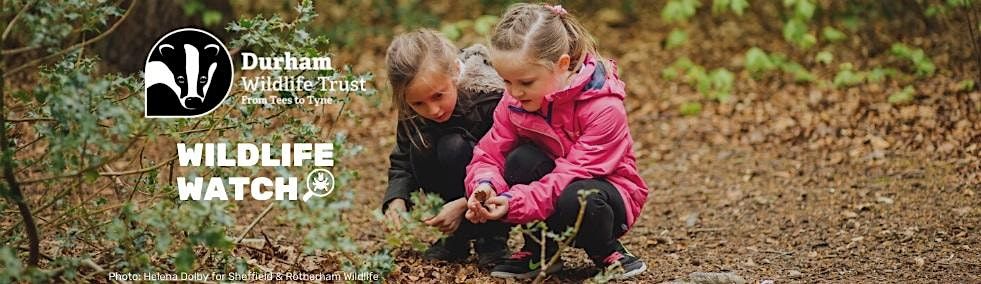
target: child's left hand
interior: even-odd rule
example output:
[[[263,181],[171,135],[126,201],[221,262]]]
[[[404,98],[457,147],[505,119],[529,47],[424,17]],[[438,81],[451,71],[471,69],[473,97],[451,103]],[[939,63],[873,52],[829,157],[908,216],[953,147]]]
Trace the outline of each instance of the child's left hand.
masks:
[[[472,223],[483,223],[489,220],[497,220],[506,216],[508,211],[508,198],[504,196],[494,196],[483,203],[488,207],[480,206],[468,208],[467,217]]]

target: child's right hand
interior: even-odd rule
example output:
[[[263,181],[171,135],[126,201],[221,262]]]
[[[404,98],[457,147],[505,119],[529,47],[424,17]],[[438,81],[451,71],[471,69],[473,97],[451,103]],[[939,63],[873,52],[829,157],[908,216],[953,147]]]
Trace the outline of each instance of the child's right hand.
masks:
[[[474,191],[468,199],[467,204],[467,212],[465,213],[465,217],[472,222],[478,224],[488,221],[484,216],[488,216],[489,214],[488,210],[484,206],[485,201],[496,196],[496,193],[492,187],[488,184],[480,184]]]
[[[386,218],[390,223],[394,225],[395,229],[401,229],[401,219],[400,214],[406,211],[406,207],[405,200],[398,198],[391,200],[385,213]]]

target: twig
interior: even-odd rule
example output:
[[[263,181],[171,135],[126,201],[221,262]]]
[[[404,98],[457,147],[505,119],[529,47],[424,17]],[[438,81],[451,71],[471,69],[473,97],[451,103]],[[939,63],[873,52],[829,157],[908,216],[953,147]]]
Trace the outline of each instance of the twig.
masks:
[[[972,2],[968,7],[964,7],[965,13],[968,19],[968,27],[971,39],[974,49],[975,57],[977,65],[976,64],[976,69],[978,77],[978,82],[981,82],[981,47],[978,42],[981,35],[981,31],[976,31],[976,25],[981,19],[975,19],[976,13],[977,11]]]
[[[547,263],[542,265],[538,274],[532,283],[542,283],[545,279],[548,268],[561,258],[561,253],[564,248],[568,247],[578,234],[586,208],[586,201],[585,197],[581,196],[579,198],[580,207],[573,230],[573,234],[562,241],[557,248],[555,254],[551,257]],[[541,247],[544,249],[547,246],[543,243]],[[542,239],[546,237],[543,232]],[[546,254],[542,253],[543,257]]]
[[[149,124],[139,132],[140,134],[134,136],[124,148],[114,156],[95,165],[91,165],[75,173],[45,177],[27,180],[22,182],[23,185],[64,178],[75,177],[79,177],[87,172],[101,167],[120,158],[134,145],[136,141],[140,139],[141,134],[148,130],[150,125]],[[175,157],[172,159],[176,159],[176,155]]]
[[[13,55],[38,49],[42,47],[37,45],[36,45],[34,46],[27,46],[16,48],[15,48],[4,50],[2,52],[7,55]]]
[[[93,269],[98,273],[102,273],[105,272],[105,269],[104,269],[100,266],[94,262],[90,259],[85,259],[81,261],[81,263]]]
[[[235,244],[239,244],[252,229],[256,226],[258,222],[262,219],[270,212],[273,207],[275,203],[270,203],[246,228],[235,241]]]
[[[179,158],[176,155],[163,162],[150,167],[132,170],[117,172],[113,171],[107,172],[100,172],[99,175],[102,176],[108,176],[112,177],[128,175],[136,174],[140,174],[155,170]]]
[[[139,185],[142,183],[142,179],[144,175],[144,173],[140,173],[140,174],[137,178],[135,183],[132,188],[131,191],[128,196],[126,202],[131,202],[135,194],[138,190]],[[143,154],[144,156],[145,145],[141,150],[138,159],[140,168],[144,166],[142,162],[144,157]],[[173,169],[172,165],[174,161],[171,161],[171,173]]]
[[[726,228],[694,228],[696,229],[687,230],[690,232],[703,232],[722,231],[728,229]]]
[[[31,1],[21,8],[15,16],[11,20],[6,26],[3,33],[0,37],[0,44],[2,44],[7,38],[13,27],[19,19],[21,15],[33,5],[37,1]],[[7,54],[7,50],[4,50],[3,54]]]
[[[768,253],[779,254],[785,256],[793,255],[795,253],[793,252],[787,252],[772,250],[761,250],[760,252]]]
[[[26,148],[40,140],[44,138],[44,136],[38,135],[38,137],[31,141],[15,149],[15,152],[18,152]]]
[[[41,117],[43,118],[8,118],[7,121],[13,123],[29,122],[44,121],[55,121],[55,119],[46,117]]]
[[[29,254],[27,264],[31,267],[36,267],[38,263],[40,253],[39,244],[39,235],[32,214],[31,209],[25,201],[14,171],[13,152],[8,151],[7,131],[5,113],[5,80],[0,79],[0,162],[3,166],[3,175],[7,186],[0,191],[1,194],[17,206],[19,212],[25,225],[25,230],[29,243]],[[6,71],[0,66],[0,78],[4,77]],[[2,52],[0,54],[0,63],[4,60]],[[9,26],[5,30],[9,30]]]
[[[262,122],[257,120],[258,121],[252,121],[241,125],[225,126],[214,128],[216,127],[208,128],[201,128],[175,132],[175,134],[182,135],[208,131],[219,130],[224,130],[237,128],[245,125],[249,125],[256,124]],[[264,120],[268,120],[277,117],[283,113],[288,109],[284,109],[270,116],[265,117]]]
[[[107,30],[101,34],[88,40],[76,44],[53,54],[34,60],[12,69],[4,74],[3,73],[3,78],[11,74],[14,74],[27,68],[38,64],[49,59],[57,57],[66,54],[71,51],[85,46],[100,40],[105,37],[119,27],[131,13],[135,9],[133,9],[137,0],[133,0],[130,4],[125,13]]]
[[[327,139],[332,139],[331,136],[336,125],[337,125],[340,118],[349,100],[351,92],[347,92],[345,100],[342,103],[340,109],[339,109],[337,114],[328,131],[327,135]]]

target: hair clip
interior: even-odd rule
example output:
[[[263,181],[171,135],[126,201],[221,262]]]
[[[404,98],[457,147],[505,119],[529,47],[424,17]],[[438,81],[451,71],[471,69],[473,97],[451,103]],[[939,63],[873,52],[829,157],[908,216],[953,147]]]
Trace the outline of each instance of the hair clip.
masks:
[[[566,10],[560,5],[545,5],[544,7],[554,13],[560,16],[564,16],[568,14],[567,10]]]

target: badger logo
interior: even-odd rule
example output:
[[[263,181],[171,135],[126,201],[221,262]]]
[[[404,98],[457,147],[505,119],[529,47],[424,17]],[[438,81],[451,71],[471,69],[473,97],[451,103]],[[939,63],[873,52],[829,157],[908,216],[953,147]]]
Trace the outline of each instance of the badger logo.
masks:
[[[206,31],[194,28],[184,28],[170,32],[159,39],[149,52],[144,70],[146,104],[145,117],[185,118],[202,116],[216,109],[230,92],[233,75],[232,61],[228,50],[218,38]]]

